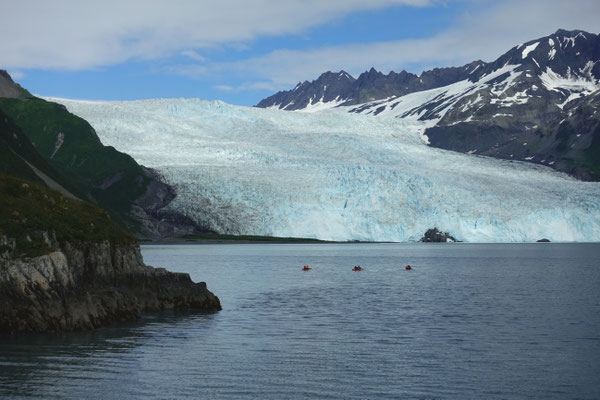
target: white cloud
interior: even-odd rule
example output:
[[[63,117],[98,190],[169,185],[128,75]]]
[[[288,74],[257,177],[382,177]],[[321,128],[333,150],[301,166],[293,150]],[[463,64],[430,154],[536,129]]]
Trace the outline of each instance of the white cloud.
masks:
[[[15,70],[12,70],[8,71],[9,74],[14,81],[16,81],[20,79],[23,79],[26,75],[24,72]]]
[[[600,3],[596,0],[582,0],[566,2],[561,0],[495,1],[491,6],[481,8],[476,12],[464,14],[446,31],[426,39],[388,41],[382,42],[323,47],[306,50],[276,50],[263,56],[225,63],[212,63],[201,65],[174,66],[169,68],[170,72],[193,77],[233,74],[247,77],[252,76],[261,81],[269,80],[277,89],[288,88],[299,81],[315,79],[319,74],[328,70],[337,71],[343,69],[355,75],[373,66],[381,71],[400,70],[416,65],[439,66],[457,66],[479,59],[490,62],[517,44],[550,34],[559,28],[587,30],[593,32],[600,32]]]
[[[277,88],[270,82],[264,82],[258,81],[260,82],[248,82],[237,86],[225,85],[214,85],[213,88],[223,91],[232,92],[250,91],[259,90],[275,91]]]
[[[196,51],[192,50],[186,50],[179,53],[182,55],[189,58],[199,62],[205,62],[209,60],[205,57],[197,53]]]
[[[596,0],[453,0],[469,2],[469,10],[444,31],[430,37],[416,40],[395,40],[314,48],[306,50],[278,49],[264,55],[231,62],[214,62],[202,56],[202,50],[225,45],[230,49],[247,49],[256,38],[302,33],[310,28],[343,18],[351,13],[397,5],[420,6],[443,4],[444,0],[205,0],[107,0],[100,2],[73,0],[4,0],[0,17],[0,35],[6,39],[0,42],[0,67],[10,69],[16,79],[24,77],[17,72],[28,68],[79,70],[113,65],[128,61],[167,58],[174,55],[183,55],[196,64],[167,67],[167,72],[216,81],[223,84],[213,87],[227,91],[276,90],[289,88],[299,81],[314,79],[323,71],[343,69],[355,75],[373,66],[382,71],[408,69],[417,72],[418,66],[441,66],[460,65],[476,59],[492,60],[516,44],[552,33],[558,28],[600,31],[600,3]]]
[[[218,90],[225,91],[233,91],[235,88],[229,85],[215,85],[212,87]]]
[[[132,59],[151,59],[165,57],[187,50],[221,45],[225,43],[242,46],[244,41],[248,41],[264,36],[296,34],[329,21],[341,18],[353,12],[399,4],[417,6],[424,6],[435,0],[288,0],[284,1],[274,0],[115,0],[93,1],[69,0],[11,0],[3,2],[0,17],[0,52],[3,66],[10,68],[31,68],[86,69],[116,64]]]

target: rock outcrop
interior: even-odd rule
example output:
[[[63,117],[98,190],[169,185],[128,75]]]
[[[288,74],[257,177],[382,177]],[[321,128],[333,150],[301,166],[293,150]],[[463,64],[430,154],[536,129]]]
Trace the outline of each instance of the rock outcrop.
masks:
[[[82,330],[91,329],[117,321],[135,319],[143,312],[170,309],[195,309],[207,311],[221,310],[219,299],[207,290],[205,282],[193,283],[188,274],[170,272],[162,268],[154,268],[143,264],[139,246],[133,243],[118,244],[108,241],[58,244],[54,234],[50,232],[44,235],[49,247],[59,249],[48,254],[29,258],[13,258],[14,241],[5,236],[0,238],[0,333]]]
[[[424,235],[420,240],[422,242],[458,242],[455,238],[446,232],[441,231],[436,228],[428,229]]]
[[[0,97],[13,98],[20,98],[25,96],[30,94],[19,85],[13,81],[11,77],[6,70],[0,69]]]

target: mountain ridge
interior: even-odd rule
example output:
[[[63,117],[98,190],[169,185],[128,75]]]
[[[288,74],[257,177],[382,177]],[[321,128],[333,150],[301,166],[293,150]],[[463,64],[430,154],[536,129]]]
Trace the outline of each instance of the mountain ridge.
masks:
[[[461,67],[437,68],[417,75],[406,72],[383,74],[372,68],[353,81],[351,88],[341,93],[330,93],[328,98],[321,96],[316,89],[325,82],[319,79],[302,85],[313,90],[297,98],[292,91],[280,92],[259,102],[256,107],[274,107],[285,110],[317,110],[326,108],[343,107],[350,112],[429,121],[430,125],[424,132],[431,146],[468,153],[475,153],[498,158],[513,159],[546,165],[584,180],[600,181],[600,163],[592,154],[592,144],[599,140],[598,135],[600,121],[598,93],[600,78],[600,36],[580,30],[569,31],[560,29],[553,34],[514,46],[492,62],[474,61]],[[337,97],[336,102],[326,100]]]

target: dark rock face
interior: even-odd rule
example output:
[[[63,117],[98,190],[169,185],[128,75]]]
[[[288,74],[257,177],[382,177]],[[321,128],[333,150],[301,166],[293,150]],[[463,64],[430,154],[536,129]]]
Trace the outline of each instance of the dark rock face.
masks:
[[[546,238],[543,238],[538,240],[535,242],[542,243],[546,243],[550,242],[550,240]]]
[[[446,232],[441,231],[436,228],[428,229],[420,240],[422,242],[458,242],[455,238]]]
[[[56,331],[93,329],[117,321],[135,319],[143,312],[170,309],[195,309],[205,311],[216,311],[221,309],[219,299],[207,290],[205,282],[193,283],[188,274],[169,272],[161,268],[157,269],[144,265],[138,246],[131,244],[114,244],[107,241],[99,243],[87,243],[79,244],[63,243],[60,250],[38,257],[26,259],[12,259],[9,250],[0,255],[0,333]],[[3,250],[10,249],[12,240],[2,237]],[[48,240],[53,241],[51,234]]]
[[[260,101],[256,106],[261,108],[274,107],[287,110],[298,110],[320,101],[324,103],[335,101],[341,106],[355,105],[377,100],[401,96],[415,92],[444,86],[468,78],[470,72],[480,60],[461,67],[439,68],[424,72],[419,76],[403,70],[399,73],[392,71],[386,75],[372,68],[362,74],[356,79],[344,71],[323,73],[318,79],[311,82],[306,81],[297,85],[292,91],[281,91]]]
[[[11,98],[19,98],[29,94],[26,90],[22,89],[21,86],[14,82],[11,77],[6,70],[0,69],[0,97]]]
[[[165,208],[176,198],[177,194],[173,187],[164,182],[164,178],[155,170],[142,166],[143,173],[147,179],[146,191],[132,203],[131,213],[139,225],[136,234],[142,237],[153,239],[181,236],[188,234],[213,233],[209,228],[200,224],[176,210]]]
[[[265,108],[275,106],[281,109],[292,110],[296,110],[305,108],[311,104],[319,102],[328,102],[348,99],[356,79],[344,71],[338,73],[328,72],[323,73],[317,80],[310,82],[307,81],[297,84],[295,88],[289,91],[283,91],[267,98],[258,103],[257,107]]]
[[[600,47],[600,36],[581,31],[570,31],[558,30],[555,34],[523,44],[512,49],[492,63],[484,65],[469,78],[475,82],[507,65],[515,66],[513,72],[462,96],[452,104],[448,104],[446,113],[436,126],[425,131],[432,146],[458,151],[513,160],[519,160],[546,165],[584,180],[600,181],[600,159],[594,145],[600,143]]]

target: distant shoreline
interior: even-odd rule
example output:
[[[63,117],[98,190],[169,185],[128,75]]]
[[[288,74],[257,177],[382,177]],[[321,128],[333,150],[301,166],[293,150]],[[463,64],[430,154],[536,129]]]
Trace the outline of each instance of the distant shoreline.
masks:
[[[146,240],[140,240],[139,244],[142,245],[197,244],[363,244],[386,243],[401,243],[399,242],[354,241],[331,241],[308,238],[284,237],[247,235],[233,235],[211,234],[199,234],[197,235],[186,235],[179,237],[164,238],[156,241]]]
[[[244,235],[201,234],[197,235],[186,235],[178,237],[172,237],[155,240],[140,240],[139,245],[174,245],[197,244],[415,244],[419,243],[428,244],[444,244],[447,242],[423,242],[419,241],[411,242],[377,241],[331,241],[307,238]],[[583,244],[587,243],[596,244],[600,242],[533,242],[452,242],[451,245],[468,244],[543,244]]]

